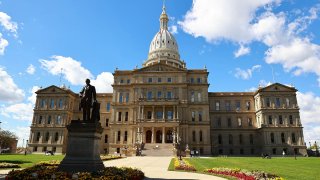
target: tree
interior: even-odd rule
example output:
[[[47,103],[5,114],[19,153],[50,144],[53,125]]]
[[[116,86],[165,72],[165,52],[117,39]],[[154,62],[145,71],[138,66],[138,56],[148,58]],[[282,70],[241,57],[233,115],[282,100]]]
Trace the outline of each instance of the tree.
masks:
[[[0,145],[1,149],[12,147],[10,146],[14,143],[15,143],[18,138],[13,132],[7,131],[2,131],[4,130],[0,131]]]

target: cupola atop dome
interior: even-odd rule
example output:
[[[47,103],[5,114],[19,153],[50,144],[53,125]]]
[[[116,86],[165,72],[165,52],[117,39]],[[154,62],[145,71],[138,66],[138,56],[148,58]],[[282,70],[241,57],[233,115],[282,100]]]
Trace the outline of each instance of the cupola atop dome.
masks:
[[[167,14],[166,13],[166,9],[164,5],[163,4],[162,12],[160,16],[160,29],[154,37],[150,44],[148,59],[143,63],[143,67],[162,62],[179,68],[185,68],[185,63],[180,60],[180,53],[179,55],[178,45],[174,37],[168,30],[168,23],[169,19]]]

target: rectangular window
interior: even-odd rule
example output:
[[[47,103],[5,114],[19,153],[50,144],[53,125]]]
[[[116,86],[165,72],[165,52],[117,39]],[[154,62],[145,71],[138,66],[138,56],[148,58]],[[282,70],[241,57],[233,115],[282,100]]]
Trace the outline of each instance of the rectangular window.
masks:
[[[280,106],[280,98],[276,98],[276,107],[279,108]]]
[[[172,82],[172,78],[170,76],[168,79],[167,77],[167,82],[170,83]]]
[[[124,140],[126,143],[127,139],[128,134],[126,130],[124,136]]]
[[[292,133],[292,143],[296,143],[296,140],[295,133]]]
[[[281,133],[281,140],[284,145],[285,142],[285,134],[283,133]]]
[[[117,136],[117,141],[120,141],[121,135],[121,131],[118,131]]]
[[[50,104],[50,108],[53,109],[54,107],[54,99],[51,99]]]
[[[215,110],[218,111],[220,110],[220,101],[216,101],[215,104]]]
[[[201,78],[197,78],[197,83],[201,83]]]
[[[199,121],[202,121],[202,112],[201,111],[197,113],[199,113]]]
[[[231,105],[230,101],[226,101],[225,103],[226,109],[226,111],[231,111]]]
[[[236,101],[236,110],[239,111],[240,111],[240,107],[241,107],[240,101]]]
[[[191,78],[190,81],[192,83],[194,83],[194,78]]]
[[[192,121],[195,121],[195,112],[193,111],[191,112],[192,116]]]
[[[229,144],[233,144],[233,137],[230,133],[229,138]]]
[[[194,102],[195,96],[193,90],[191,93],[191,102]]]
[[[173,92],[169,91],[167,93],[167,99],[171,99],[172,97],[172,93]]]
[[[250,144],[253,144],[253,135],[251,133],[249,137],[250,139]]]
[[[106,122],[106,127],[110,126],[109,125],[109,119],[107,117]]]
[[[118,112],[118,121],[121,121],[122,116],[122,112]]]
[[[128,112],[125,112],[125,121],[128,121]]]
[[[248,124],[251,128],[252,124],[253,126],[252,122],[252,118],[248,118]]]
[[[232,125],[231,119],[230,116],[227,120],[228,126],[229,127],[233,126]]]
[[[219,133],[218,138],[218,143],[221,144],[222,144],[222,137]]]
[[[152,111],[147,111],[147,119],[151,119],[152,117]]]
[[[202,132],[203,131],[199,131],[199,140],[201,143],[203,139],[202,135],[203,137]]]
[[[162,80],[159,76],[158,81],[159,84],[160,82],[161,84]]]
[[[152,99],[152,91],[149,91],[147,94],[147,99],[150,100]]]
[[[275,143],[274,134],[275,133],[271,133],[270,135],[271,143]]]
[[[167,111],[167,119],[173,119],[173,112],[171,111]]]
[[[192,131],[192,137],[194,143],[196,140],[196,132],[194,131]]]
[[[275,149],[277,148],[273,148],[272,150],[274,156],[275,155],[277,150]]]
[[[122,78],[120,81],[120,84],[123,84],[124,82],[124,80]]]
[[[126,103],[130,102],[129,101],[129,93],[126,93]]]
[[[239,137],[239,144],[242,144],[243,142],[242,134],[240,134]]]
[[[219,116],[217,119],[217,126],[220,127],[221,127],[221,118]]]
[[[127,84],[130,84],[130,79],[127,79]]]
[[[161,111],[157,111],[156,115],[157,113],[157,119],[162,119],[163,117],[163,115]]]
[[[152,82],[152,78],[148,78],[148,83],[151,83]]]
[[[51,116],[49,115],[48,117],[47,124],[51,124]]]
[[[292,126],[293,123],[293,116],[291,115],[289,115],[289,121]]]
[[[279,115],[279,124],[283,124],[283,120],[282,115]]]
[[[110,103],[109,101],[106,105],[106,108],[107,112],[110,112]]]
[[[272,121],[272,116],[270,115],[268,116],[269,122],[270,126],[273,122]]]
[[[46,100],[44,99],[41,100],[41,106],[40,104],[41,108],[44,108],[46,105]]]
[[[246,109],[249,110],[250,110],[250,101],[247,101],[246,104]]]
[[[198,102],[201,102],[201,94],[202,93],[198,92]]]
[[[119,93],[119,102],[122,103],[123,101],[123,93]]]
[[[43,117],[41,116],[39,116],[39,123],[37,124],[42,124],[42,121]]]
[[[105,143],[108,143],[108,135],[105,135]]]
[[[266,98],[266,103],[267,107],[271,107],[271,105],[270,98]]]
[[[238,126],[241,127],[242,125],[242,120],[239,116],[238,118]]]
[[[251,152],[252,156],[254,153],[254,149],[252,147]]]
[[[290,102],[289,98],[286,98],[286,107],[290,107]]]
[[[158,91],[157,96],[158,99],[161,99],[162,97],[162,92],[160,91]]]
[[[61,99],[59,99],[59,109],[62,109],[63,107],[63,100]]]

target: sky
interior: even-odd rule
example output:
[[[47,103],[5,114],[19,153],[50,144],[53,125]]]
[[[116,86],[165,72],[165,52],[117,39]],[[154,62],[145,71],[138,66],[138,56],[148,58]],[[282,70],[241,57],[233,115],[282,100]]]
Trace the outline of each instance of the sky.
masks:
[[[57,0],[53,1],[43,0],[12,0],[8,1],[0,0],[0,116],[1,128],[15,132],[19,138],[19,146],[24,145],[29,136],[34,104],[37,90],[53,85],[65,85],[75,92],[79,92],[84,84],[84,79],[91,78],[98,92],[112,92],[113,73],[116,68],[123,70],[132,70],[137,66],[141,68],[142,64],[147,58],[150,43],[153,37],[159,30],[159,17],[162,11],[163,2],[159,0],[137,0],[133,1],[121,0]],[[304,136],[306,143],[320,141],[320,19],[319,15],[320,7],[320,0],[182,0],[166,0],[166,11],[170,18],[169,29],[177,41],[181,58],[187,63],[187,68],[196,69],[207,67],[209,73],[210,92],[240,92],[255,91],[259,85],[264,86],[276,82],[293,86],[298,89],[297,96],[301,119],[304,129]]]

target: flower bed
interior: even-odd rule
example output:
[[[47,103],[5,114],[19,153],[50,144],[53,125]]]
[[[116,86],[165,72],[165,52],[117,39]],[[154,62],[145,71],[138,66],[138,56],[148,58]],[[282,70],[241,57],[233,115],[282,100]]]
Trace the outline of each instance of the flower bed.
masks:
[[[112,155],[107,155],[105,156],[100,156],[102,161],[106,161],[111,160],[123,158],[124,157]]]
[[[41,163],[36,165],[32,167],[21,170],[16,170],[10,171],[6,177],[6,180],[11,180],[34,179],[64,179],[68,180],[75,179],[90,179],[119,180],[131,179],[134,180],[140,180],[144,179],[144,173],[138,169],[128,168],[106,167],[101,171],[95,172],[91,172],[93,173],[87,172],[69,173],[58,171],[56,165],[46,165],[45,163]]]
[[[258,180],[262,179],[275,180],[282,180],[284,179],[276,175],[259,171],[249,171],[241,169],[221,168],[213,168],[211,169],[206,169],[204,172],[217,175],[230,176],[238,179],[245,180]]]
[[[174,169],[177,170],[192,171],[196,171],[196,170],[188,161],[184,159],[180,160],[178,158],[174,158]]]
[[[0,165],[0,169],[5,168],[21,168],[21,166],[17,164],[4,162],[1,162]]]

